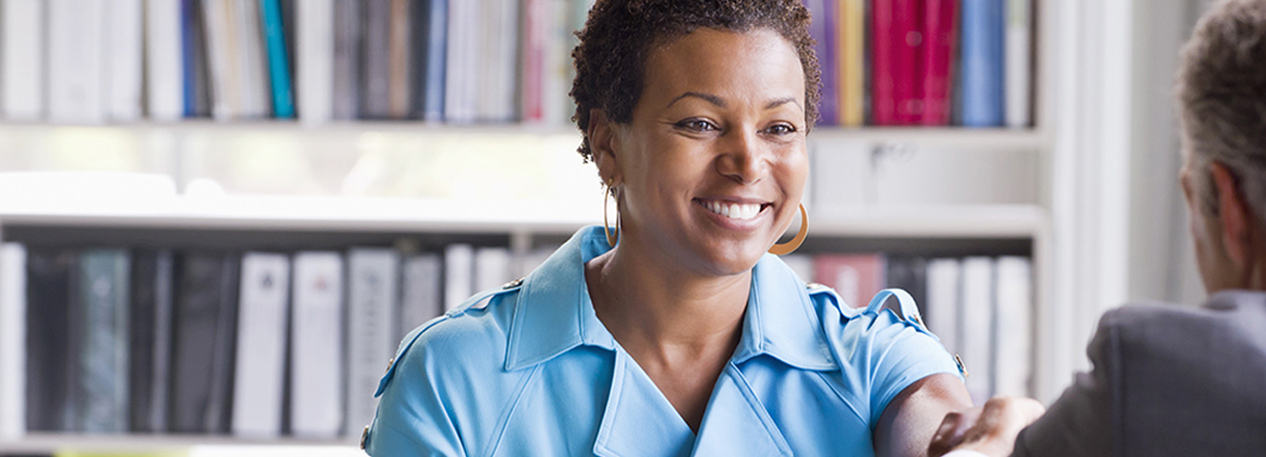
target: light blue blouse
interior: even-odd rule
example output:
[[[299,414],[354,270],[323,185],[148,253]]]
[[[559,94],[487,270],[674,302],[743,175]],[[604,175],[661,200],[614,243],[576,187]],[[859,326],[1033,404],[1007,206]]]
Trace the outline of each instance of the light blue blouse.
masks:
[[[907,294],[899,312],[883,308],[881,298],[862,311],[845,305],[831,288],[805,285],[779,258],[766,254],[755,267],[739,346],[715,384],[699,432],[695,434],[634,360],[619,345],[595,315],[584,278],[584,263],[610,249],[600,227],[583,228],[526,279],[472,298],[467,304],[419,327],[406,336],[375,393],[381,397],[376,416],[362,443],[371,456],[739,456],[873,455],[872,433],[888,402],[913,382],[935,373],[961,373],[954,360],[922,325]]]

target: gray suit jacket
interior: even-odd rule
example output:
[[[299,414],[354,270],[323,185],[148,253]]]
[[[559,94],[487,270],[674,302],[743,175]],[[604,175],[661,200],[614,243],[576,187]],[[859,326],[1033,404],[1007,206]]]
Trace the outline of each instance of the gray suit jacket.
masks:
[[[1230,291],[1217,293],[1199,309],[1172,305],[1130,305],[1107,312],[1087,350],[1094,370],[1077,375],[1076,380],[1050,408],[1044,416],[1022,432],[1017,440],[1014,456],[1229,456],[1266,455],[1266,292]]]

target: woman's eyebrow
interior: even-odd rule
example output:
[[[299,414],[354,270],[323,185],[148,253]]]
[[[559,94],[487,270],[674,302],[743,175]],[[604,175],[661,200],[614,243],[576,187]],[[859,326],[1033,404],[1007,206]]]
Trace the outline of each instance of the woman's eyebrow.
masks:
[[[788,97],[786,98],[776,99],[772,101],[766,105],[766,109],[771,109],[780,106],[784,104],[791,103],[795,104],[797,106],[801,106],[794,97]]]
[[[695,92],[686,92],[671,101],[666,107],[670,107],[678,101],[688,97],[694,97],[702,99],[711,103],[719,107],[725,108],[726,104],[722,98],[718,96],[710,94]]]

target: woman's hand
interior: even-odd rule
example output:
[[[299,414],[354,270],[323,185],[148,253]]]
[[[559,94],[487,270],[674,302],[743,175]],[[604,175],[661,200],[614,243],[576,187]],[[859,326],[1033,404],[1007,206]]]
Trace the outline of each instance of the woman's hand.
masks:
[[[987,401],[983,407],[948,413],[937,430],[928,448],[928,456],[935,457],[956,450],[972,450],[991,456],[1009,456],[1014,448],[1016,438],[1020,431],[1037,419],[1045,412],[1045,408],[1036,400],[1020,397],[996,397]]]

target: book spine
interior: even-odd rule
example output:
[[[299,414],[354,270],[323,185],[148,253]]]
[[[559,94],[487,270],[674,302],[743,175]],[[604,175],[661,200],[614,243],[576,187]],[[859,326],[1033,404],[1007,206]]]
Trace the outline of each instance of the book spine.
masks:
[[[994,288],[994,260],[987,257],[968,257],[963,260],[962,269],[961,329],[962,345],[961,357],[965,365],[975,375],[967,377],[966,384],[974,403],[981,404],[994,394],[993,380],[994,374],[993,334],[995,313]]]
[[[1029,396],[1031,391],[1029,385],[1031,377],[1030,361],[1034,359],[1032,351],[1032,310],[1033,306],[1031,262],[1028,258],[1008,256],[997,258],[997,280],[996,287],[997,317],[994,330],[995,338],[996,365],[994,382],[996,395],[1019,396]]]
[[[72,363],[77,365],[78,371],[74,388],[76,402],[72,405],[76,430],[93,433],[108,432],[124,432],[128,423],[130,349],[128,345],[130,261],[128,251],[109,249],[92,249],[80,254],[80,284],[78,304],[83,320],[83,326],[70,331],[82,333],[82,344],[72,356]]]
[[[0,374],[0,418],[0,440],[18,440],[26,432],[25,414],[26,410],[24,376],[20,375],[23,371],[25,363],[24,351],[26,335],[24,325],[26,321],[26,262],[27,254],[24,246],[16,243],[0,243]]]
[[[280,0],[260,0],[263,30],[267,51],[267,66],[272,96],[274,116],[281,119],[293,119],[295,115],[295,109],[291,83],[291,75],[281,11]]]
[[[894,0],[871,0],[871,87],[871,95],[872,121],[874,125],[885,126],[898,124],[897,117],[895,86],[897,84],[895,71],[896,47],[894,36],[895,31]]]
[[[995,127],[1003,125],[1004,119],[1003,94],[1004,86],[1002,66],[1003,50],[1001,31],[1004,27],[1002,13],[1002,0],[962,0],[962,47],[961,68],[962,122],[965,127]]]
[[[939,337],[944,348],[951,354],[957,354],[962,351],[960,326],[961,260],[950,258],[930,259],[927,264],[927,302],[924,316],[930,330]]]
[[[140,119],[142,110],[143,58],[144,50],[143,33],[144,27],[143,20],[144,12],[141,0],[113,0],[107,3],[106,21],[103,25],[106,38],[103,42],[103,57],[105,68],[104,100],[107,117],[112,121],[130,122]]]
[[[197,252],[183,254],[179,264],[177,299],[173,316],[173,353],[171,371],[171,392],[168,430],[177,433],[204,433],[211,429],[208,420],[211,408],[211,396],[215,377],[213,360],[220,312],[222,274],[226,274],[222,260],[216,254]]]
[[[838,27],[836,10],[838,6],[838,0],[806,0],[805,2],[811,13],[810,34],[815,41],[814,50],[820,64],[821,78],[821,92],[819,102],[819,125],[837,125],[839,121],[839,85],[837,45],[836,31]]]
[[[413,45],[412,39],[413,18],[411,0],[391,0],[388,6],[390,17],[388,22],[387,65],[387,117],[394,119],[404,119],[409,117],[413,86]]]
[[[48,107],[49,119],[55,122],[79,124],[94,124],[104,122],[106,118],[103,75],[106,67],[103,57],[104,46],[104,2],[89,0],[48,0],[49,15],[48,30]]]
[[[420,91],[424,93],[423,119],[429,122],[441,122],[445,116],[446,93],[445,88],[447,71],[448,27],[448,0],[430,0],[428,4],[429,8],[427,15],[426,61],[424,75],[425,81]]]
[[[274,438],[280,436],[282,430],[284,377],[289,290],[289,258],[282,254],[252,252],[242,256],[237,341],[237,355],[233,394],[232,431],[234,435],[258,438]]]
[[[923,63],[923,109],[922,124],[927,125],[940,126],[949,125],[951,110],[952,65],[958,34],[956,24],[958,13],[958,0],[926,0],[924,15],[924,34],[925,42],[922,53]]]
[[[391,96],[390,91],[390,70],[391,0],[366,0],[365,7],[364,47],[363,52],[364,64],[363,69],[361,114],[364,118],[375,119],[385,119],[390,117]]]
[[[547,26],[545,17],[549,3],[541,0],[524,0],[523,39],[520,45],[522,60],[519,76],[521,86],[520,117],[524,123],[540,123],[543,119],[542,95],[543,91],[543,62],[548,30],[542,28]]]
[[[1007,0],[1005,49],[1006,126],[1013,128],[1024,128],[1032,125],[1032,92],[1032,6],[1029,0]]]
[[[252,119],[265,118],[272,114],[271,90],[268,73],[268,67],[259,0],[236,0],[233,4],[230,26],[234,34],[235,51],[233,55],[239,74],[238,81],[241,85],[241,98],[239,102],[242,109],[241,113],[243,117]]]
[[[182,7],[183,2],[163,1],[147,1],[145,14],[146,28],[145,48],[146,53],[147,113],[150,119],[162,121],[170,121],[179,120],[185,113],[186,96],[183,77],[184,62],[182,43],[182,27],[184,23]]]
[[[861,127],[865,121],[865,69],[866,65],[865,52],[866,41],[865,26],[865,0],[840,0],[837,40],[840,57],[836,65],[839,77],[839,100],[840,124],[849,127]]]
[[[234,82],[237,77],[234,62],[235,55],[231,45],[232,38],[229,26],[229,14],[230,0],[201,0],[204,37],[206,45],[209,81],[209,92],[211,96],[211,115],[218,120],[231,120],[238,116],[238,101],[240,97],[238,90],[238,84]]]
[[[336,252],[302,252],[294,257],[294,283],[292,313],[290,397],[290,421],[292,433],[297,436],[312,438],[330,438],[338,435],[342,429],[344,355],[342,346],[343,338],[343,258]]]
[[[443,263],[438,253],[423,253],[406,258],[402,267],[400,325],[396,338],[398,340],[404,337],[409,331],[444,312],[442,290]]]
[[[886,271],[884,254],[825,254],[814,257],[814,276],[815,280],[836,290],[845,304],[851,307],[865,307],[886,281],[885,276]]]
[[[66,331],[70,326],[70,303],[77,293],[77,256],[69,250],[34,248],[28,251],[27,272],[27,309],[26,332],[25,386],[26,398],[25,420],[28,431],[64,431],[63,415],[70,392],[68,359],[70,340]],[[49,335],[50,337],[37,339],[36,335]]]
[[[446,245],[444,256],[444,278],[445,310],[454,309],[474,293],[473,271],[474,267],[474,250],[471,245],[458,243]]]
[[[511,280],[511,255],[509,249],[504,247],[482,247],[475,250],[474,263],[474,285],[475,291],[498,289]]]
[[[348,252],[348,323],[346,404],[344,436],[355,436],[373,420],[377,403],[373,395],[377,388],[381,375],[380,371],[384,360],[390,360],[395,348],[395,336],[398,320],[399,299],[397,294],[400,265],[399,255],[391,249],[355,248]]]
[[[334,0],[334,48],[332,85],[333,85],[332,118],[338,120],[351,120],[360,118],[362,67],[362,58],[364,10],[360,0]]]
[[[47,42],[46,28],[47,20],[47,3],[43,0],[6,0],[0,3],[0,117],[11,120],[28,121],[40,120],[46,116]]]
[[[323,124],[333,118],[333,106],[336,93],[334,82],[335,62],[335,47],[334,0],[302,0],[295,5],[297,13],[297,63],[296,82],[298,93],[298,113],[300,120],[307,124]]]
[[[900,125],[913,125],[921,123],[924,115],[923,102],[923,87],[921,83],[926,74],[921,57],[924,51],[926,42],[923,32],[922,8],[923,0],[893,0],[893,26],[890,38],[893,42],[893,92],[895,112],[895,124]]]

